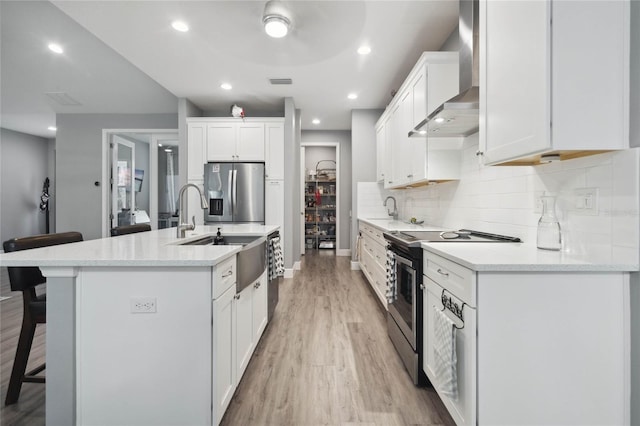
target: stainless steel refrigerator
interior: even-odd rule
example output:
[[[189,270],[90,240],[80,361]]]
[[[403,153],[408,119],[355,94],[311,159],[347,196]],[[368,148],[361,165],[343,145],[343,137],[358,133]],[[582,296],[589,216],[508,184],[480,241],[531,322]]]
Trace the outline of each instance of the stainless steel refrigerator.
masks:
[[[209,208],[204,217],[205,223],[257,223],[264,224],[265,216],[265,174],[264,163],[253,162],[249,163],[225,162],[218,163],[207,163],[204,167],[204,179],[205,193],[209,201]]]

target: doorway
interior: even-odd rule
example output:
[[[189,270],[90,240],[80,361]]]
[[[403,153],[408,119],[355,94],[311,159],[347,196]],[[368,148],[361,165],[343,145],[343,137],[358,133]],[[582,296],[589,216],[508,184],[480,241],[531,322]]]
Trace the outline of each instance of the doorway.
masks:
[[[339,181],[339,144],[334,142],[318,143],[301,143],[301,171],[300,175],[301,185],[301,241],[302,255],[307,250],[329,250],[337,252],[340,239],[339,202]]]
[[[142,129],[103,129],[103,175],[102,196],[103,200],[102,237],[109,237],[111,227],[137,223],[149,223],[152,229],[161,229],[175,225],[174,215],[177,208],[176,196],[179,184],[178,173],[178,130]]]

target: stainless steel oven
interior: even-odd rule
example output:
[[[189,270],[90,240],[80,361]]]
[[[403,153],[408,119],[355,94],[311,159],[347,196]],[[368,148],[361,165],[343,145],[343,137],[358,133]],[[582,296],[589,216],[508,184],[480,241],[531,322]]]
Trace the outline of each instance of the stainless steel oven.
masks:
[[[393,266],[393,279],[389,280],[387,292],[388,312],[387,318],[388,334],[414,383],[418,385],[429,384],[428,379],[422,368],[424,315],[422,291],[423,287],[423,251],[421,247],[422,242],[492,243],[497,242],[521,242],[519,238],[462,229],[457,231],[435,231],[431,230],[400,232],[396,231],[383,233],[390,251],[394,254],[389,260]]]

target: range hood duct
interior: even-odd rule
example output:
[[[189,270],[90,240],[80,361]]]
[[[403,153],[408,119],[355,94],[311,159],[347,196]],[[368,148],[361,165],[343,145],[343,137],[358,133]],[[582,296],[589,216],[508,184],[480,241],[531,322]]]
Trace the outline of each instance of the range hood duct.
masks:
[[[479,15],[479,0],[459,0],[459,88],[461,92],[438,107],[408,134],[413,137],[423,137],[427,136],[440,137],[465,137],[475,133],[479,130],[479,27],[478,23]]]

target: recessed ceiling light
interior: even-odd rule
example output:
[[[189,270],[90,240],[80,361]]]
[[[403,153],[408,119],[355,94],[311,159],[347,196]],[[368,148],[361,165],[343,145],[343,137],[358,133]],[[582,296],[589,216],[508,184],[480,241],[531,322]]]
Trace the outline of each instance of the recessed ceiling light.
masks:
[[[434,121],[437,123],[441,123],[445,121],[446,120],[442,117],[437,117]]]
[[[172,149],[168,148],[167,148],[163,151],[168,152],[172,152]]]
[[[230,90],[232,89],[232,85],[228,83],[224,83],[220,85],[221,88],[225,90]]]
[[[347,95],[348,99],[354,100],[358,98],[358,95],[355,93],[351,93]]]
[[[57,127],[53,126],[49,126],[48,129],[48,130],[53,131],[57,131]]]
[[[158,147],[162,147],[163,146],[162,143],[158,143]]]
[[[418,133],[422,135],[428,134],[427,133],[427,131],[425,130],[420,130]]]
[[[50,43],[48,46],[48,48],[52,51],[56,53],[61,54],[64,52],[63,47],[58,44],[54,43]]]
[[[320,120],[316,118],[317,119],[313,119],[312,122],[315,126],[316,125],[320,124]]]
[[[175,21],[171,24],[174,29],[181,32],[185,32],[189,31],[189,27],[185,22],[179,21]]]
[[[368,46],[367,45],[363,45],[358,48],[357,53],[361,55],[366,55],[370,53],[371,52],[371,48]]]

